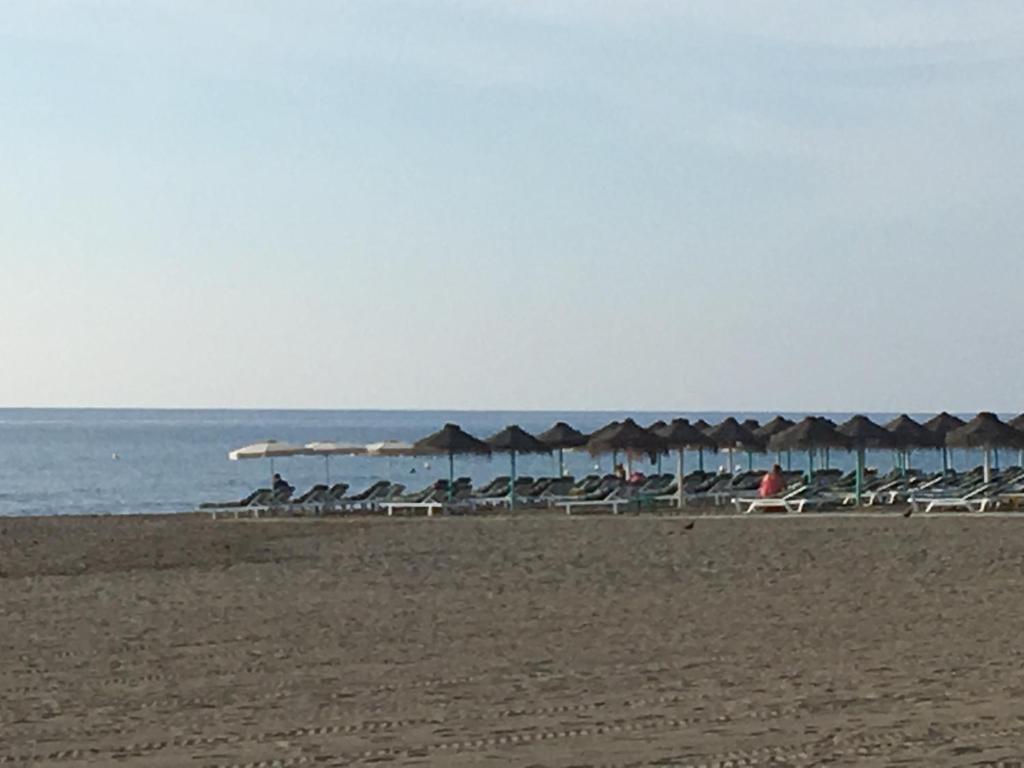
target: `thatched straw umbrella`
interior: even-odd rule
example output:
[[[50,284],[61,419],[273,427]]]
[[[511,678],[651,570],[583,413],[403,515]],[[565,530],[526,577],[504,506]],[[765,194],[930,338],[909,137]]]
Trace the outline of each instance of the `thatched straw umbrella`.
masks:
[[[449,476],[448,497],[450,502],[453,496],[454,476],[454,455],[473,454],[489,455],[491,451],[490,447],[484,442],[462,430],[458,425],[448,423],[440,430],[414,443],[413,447],[418,453],[427,454],[447,455],[449,460]]]
[[[1024,435],[1024,412],[1016,417],[1007,421],[1008,425],[1020,432]],[[1024,467],[1024,446],[1018,451],[1018,466]]]
[[[587,439],[587,444],[591,441],[615,430],[623,423],[617,420],[613,420],[590,434]],[[612,461],[613,469],[618,465],[618,450],[612,450]]]
[[[991,455],[993,450],[1002,447],[1024,449],[1024,434],[998,419],[992,412],[982,412],[965,425],[949,432],[946,437],[946,442],[949,447],[978,448],[983,449],[983,476],[986,483],[991,482]]]
[[[668,448],[677,450],[677,461],[676,478],[678,499],[677,504],[680,508],[684,505],[685,498],[683,483],[685,474],[684,469],[684,450],[689,449],[715,448],[714,441],[703,432],[693,426],[686,419],[678,418],[655,432],[665,440]]]
[[[773,450],[806,450],[808,454],[809,465],[808,474],[808,482],[812,482],[814,475],[814,450],[829,447],[849,448],[850,440],[836,430],[830,421],[817,416],[809,416],[792,427],[776,434],[769,440],[769,447]]]
[[[860,505],[862,497],[865,456],[866,448],[889,448],[894,447],[896,440],[891,432],[862,415],[855,415],[838,427],[837,431],[849,440],[851,447],[855,449],[857,456],[857,464],[855,490],[856,504]]]
[[[713,426],[702,418],[701,418],[691,424],[693,427],[706,434]],[[704,448],[698,448],[698,468],[702,473],[704,470]]]
[[[764,450],[764,443],[733,417],[729,417],[719,424],[707,430],[705,434],[713,440],[718,449],[727,451],[729,458],[729,470],[732,474],[735,470],[734,453],[735,449],[760,452]]]
[[[516,456],[520,454],[527,454],[550,453],[550,449],[546,444],[516,425],[511,425],[486,440],[492,451],[508,453],[510,457],[509,505],[511,510],[515,508]]]
[[[664,438],[640,427],[630,417],[620,423],[603,428],[592,435],[586,446],[587,450],[593,455],[605,453],[611,453],[615,454],[620,451],[651,454],[652,456],[668,449],[667,443]]]
[[[564,422],[560,421],[536,437],[550,449],[558,451],[559,477],[564,476],[564,450],[581,447],[586,444],[588,437]]]
[[[934,433],[929,430],[906,414],[902,414],[884,426],[893,435],[895,447],[900,458],[900,467],[905,474],[910,467],[910,454],[914,448],[939,447]]]
[[[764,424],[754,431],[755,436],[767,445],[772,436],[793,426],[796,423],[789,419],[779,415]],[[791,452],[787,451],[787,470],[791,469]],[[776,455],[776,463],[781,464],[781,450]]]
[[[947,434],[954,429],[964,426],[966,422],[959,418],[944,411],[940,413],[924,423],[923,426],[927,429],[935,436],[936,442],[940,445],[941,449],[943,466],[943,474],[948,473],[950,467],[948,446],[947,448],[945,441]]]
[[[760,423],[757,419],[747,418],[741,422],[741,425],[757,437],[757,432],[760,428]],[[755,452],[749,449],[745,452],[747,453],[748,463],[747,469],[752,471],[753,465],[753,453]],[[761,441],[762,447],[766,444],[766,441]]]
[[[653,433],[659,433],[666,425],[666,421],[659,419],[647,426],[646,429]],[[660,476],[662,472],[662,458],[663,454],[659,453],[657,456],[657,472]]]

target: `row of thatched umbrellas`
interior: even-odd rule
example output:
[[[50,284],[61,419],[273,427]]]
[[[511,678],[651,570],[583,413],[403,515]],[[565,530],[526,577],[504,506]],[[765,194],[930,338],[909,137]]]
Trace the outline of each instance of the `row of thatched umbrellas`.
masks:
[[[1024,414],[1006,423],[990,412],[982,412],[969,422],[944,412],[922,424],[903,414],[883,427],[858,414],[840,425],[825,417],[809,416],[797,423],[780,416],[762,425],[752,419],[741,423],[731,416],[713,427],[702,420],[693,423],[681,418],[642,427],[630,418],[615,421],[587,435],[561,421],[536,437],[513,424],[484,441],[472,436],[453,423],[411,445],[408,453],[448,455],[450,488],[454,480],[454,456],[461,454],[508,453],[511,461],[510,504],[515,504],[516,455],[558,452],[560,475],[564,470],[563,450],[582,448],[595,455],[621,452],[654,456],[674,450],[677,454],[677,483],[680,506],[683,502],[684,450],[698,450],[703,458],[703,450],[728,451],[730,472],[734,470],[734,452],[761,453],[799,450],[808,452],[809,472],[813,473],[815,451],[837,448],[857,452],[856,491],[859,503],[863,479],[865,452],[869,449],[889,449],[899,452],[905,469],[910,451],[920,448],[942,449],[944,470],[948,469],[948,447],[983,449],[985,482],[990,480],[992,451],[1003,447],[1024,450]]]

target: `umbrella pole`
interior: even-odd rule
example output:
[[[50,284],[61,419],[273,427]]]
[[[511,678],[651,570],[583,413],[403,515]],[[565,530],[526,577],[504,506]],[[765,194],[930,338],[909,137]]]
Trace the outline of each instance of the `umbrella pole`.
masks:
[[[510,511],[515,509],[515,494],[516,472],[516,452],[512,450],[510,454],[511,462],[511,473],[509,489],[509,505]]]
[[[748,471],[752,471],[753,467],[753,456],[752,452],[748,451],[747,453],[748,463]]]
[[[449,452],[448,459],[449,457],[449,483],[447,496],[450,503],[453,499],[454,493],[454,453]]]
[[[274,459],[271,455],[270,460],[270,468],[271,480],[270,484],[271,490],[273,490],[275,470],[274,472]]]
[[[735,474],[734,449],[730,447],[728,451],[729,463],[729,474]]]
[[[949,469],[948,454],[948,450],[946,446],[943,446],[941,450],[942,450],[942,455],[943,475],[948,474]]]
[[[830,469],[830,449],[827,445],[824,450],[824,463],[825,469]]]
[[[678,501],[677,506],[682,509],[684,502],[684,492],[683,488],[684,472],[684,450],[680,447],[677,451],[677,467],[676,476]]]
[[[564,477],[564,457],[563,448],[558,448],[558,462],[559,478]]]
[[[856,506],[860,506],[862,501],[863,485],[863,476],[865,459],[864,448],[860,446],[857,451],[856,483],[855,488]]]
[[[662,454],[658,452],[657,459],[657,474],[662,475]]]
[[[329,456],[325,454],[324,458],[325,466],[325,477],[326,483],[329,487],[330,485],[329,460]]]
[[[700,472],[704,473],[704,455],[703,448],[699,448],[698,459],[698,468]]]
[[[996,447],[993,451],[993,456],[994,460],[993,465],[994,470],[998,472],[1000,469],[999,451]]]
[[[786,461],[787,467],[787,471],[792,471],[792,451],[789,449],[787,449],[786,454],[787,457]]]
[[[987,485],[991,480],[991,450],[987,445],[984,449],[983,458],[983,480]]]
[[[814,452],[813,448],[808,450],[808,485],[813,481],[814,473]]]

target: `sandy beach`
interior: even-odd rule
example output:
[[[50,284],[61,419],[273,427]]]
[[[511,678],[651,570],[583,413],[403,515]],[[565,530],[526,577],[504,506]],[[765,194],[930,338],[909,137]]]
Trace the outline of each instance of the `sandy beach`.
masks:
[[[1024,542],[1020,520],[937,518],[699,520],[689,532],[679,519],[646,517],[390,520],[211,521],[197,516],[9,519],[0,522],[0,764],[18,766],[244,766],[363,765],[514,766],[983,765],[1024,759],[1024,721],[1016,704],[1022,689]]]

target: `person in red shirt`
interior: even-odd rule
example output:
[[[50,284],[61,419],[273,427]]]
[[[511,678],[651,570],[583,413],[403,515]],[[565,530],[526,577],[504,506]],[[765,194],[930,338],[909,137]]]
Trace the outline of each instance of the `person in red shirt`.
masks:
[[[761,498],[768,498],[777,496],[786,489],[786,483],[780,465],[775,464],[770,472],[766,473],[761,481],[758,492]]]

